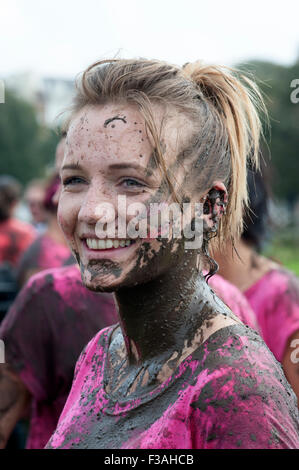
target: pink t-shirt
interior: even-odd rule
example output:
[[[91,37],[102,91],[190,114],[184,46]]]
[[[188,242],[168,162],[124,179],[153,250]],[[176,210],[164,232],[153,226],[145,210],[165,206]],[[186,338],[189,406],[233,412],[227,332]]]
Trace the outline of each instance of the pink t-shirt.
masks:
[[[267,273],[244,293],[256,315],[261,334],[264,340],[278,361],[282,362],[289,338],[299,329],[299,279],[292,273],[282,268],[272,270]]]
[[[80,272],[74,264],[66,267],[46,270],[31,277],[21,291],[1,324],[0,337],[5,342],[5,359],[18,374],[32,395],[32,406],[29,435],[26,445],[27,449],[40,449],[44,447],[56,427],[59,417],[71,388],[76,361],[83,349],[93,336],[101,329],[116,322],[117,316],[114,300],[111,294],[97,293],[87,290],[82,284]]]
[[[226,280],[222,276],[215,274],[209,279],[208,283],[220,298],[243,323],[249,326],[259,332],[259,330],[256,317],[249,303],[245,297],[238,288]]]
[[[29,247],[24,253],[18,265],[17,274],[19,279],[22,279],[25,272],[32,270],[36,271],[59,267],[68,264],[74,264],[75,261],[68,246],[58,242],[46,234],[43,234],[38,237]],[[71,259],[71,263],[67,262]]]
[[[221,329],[213,334],[192,354],[183,361],[171,377],[152,391],[121,401],[112,394],[105,391],[107,353],[111,335],[115,327],[107,328],[97,334],[89,343],[79,358],[71,391],[56,429],[46,448],[162,449],[292,448],[299,448],[299,419],[295,395],[286,380],[280,366],[258,334],[241,323]]]

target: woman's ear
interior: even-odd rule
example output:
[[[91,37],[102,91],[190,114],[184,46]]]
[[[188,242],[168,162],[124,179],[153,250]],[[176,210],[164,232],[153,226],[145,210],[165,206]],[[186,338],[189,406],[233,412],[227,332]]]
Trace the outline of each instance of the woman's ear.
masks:
[[[219,221],[226,210],[227,202],[228,198],[227,194],[227,190],[224,184],[217,180],[203,198],[203,215],[204,225],[207,230],[215,231],[217,230]]]

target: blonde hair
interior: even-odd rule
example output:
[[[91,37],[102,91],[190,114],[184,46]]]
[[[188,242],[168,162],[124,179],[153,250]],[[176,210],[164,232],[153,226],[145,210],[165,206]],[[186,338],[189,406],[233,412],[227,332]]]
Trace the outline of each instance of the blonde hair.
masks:
[[[225,215],[219,225],[218,242],[241,234],[243,211],[248,204],[246,180],[246,168],[248,159],[254,167],[258,166],[261,125],[258,113],[259,108],[265,111],[262,97],[255,83],[243,74],[239,76],[235,70],[197,62],[180,67],[156,60],[137,59],[127,60],[116,59],[99,61],[87,68],[77,83],[77,89],[71,117],[85,106],[124,101],[137,106],[145,121],[147,131],[151,136],[155,147],[154,155],[156,163],[163,173],[174,199],[179,201],[173,185],[174,176],[165,164],[161,142],[161,133],[157,129],[152,110],[152,105],[172,106],[179,112],[183,112],[189,117],[193,127],[193,134],[185,137],[179,156],[182,162],[186,159],[192,159],[192,183],[202,192],[211,188],[215,180],[222,180],[228,189],[228,202]]]

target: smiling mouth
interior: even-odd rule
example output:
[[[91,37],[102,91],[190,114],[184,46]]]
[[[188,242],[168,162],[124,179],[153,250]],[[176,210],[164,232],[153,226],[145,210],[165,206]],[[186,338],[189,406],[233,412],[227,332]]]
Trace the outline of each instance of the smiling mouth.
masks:
[[[117,239],[101,239],[87,238],[84,240],[88,248],[92,250],[111,250],[121,248],[125,248],[135,243],[135,240],[129,239],[125,239],[121,240]]]

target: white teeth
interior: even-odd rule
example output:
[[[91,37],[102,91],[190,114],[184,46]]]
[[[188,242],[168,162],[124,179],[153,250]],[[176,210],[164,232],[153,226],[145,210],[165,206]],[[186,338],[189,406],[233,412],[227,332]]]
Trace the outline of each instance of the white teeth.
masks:
[[[101,249],[105,249],[106,247],[106,245],[105,240],[100,239],[100,240],[97,241],[97,247],[95,248]]]
[[[113,241],[109,239],[105,241],[106,243],[106,248],[109,249],[113,247]]]
[[[113,247],[114,248],[129,246],[133,241],[129,240],[121,240],[103,239],[99,239],[87,238],[86,240],[87,246],[91,249],[96,250],[109,249]]]

